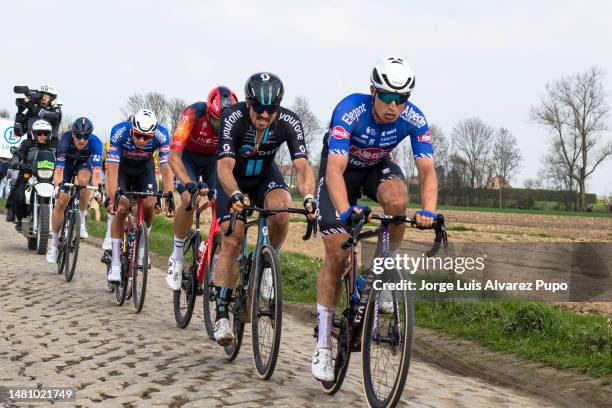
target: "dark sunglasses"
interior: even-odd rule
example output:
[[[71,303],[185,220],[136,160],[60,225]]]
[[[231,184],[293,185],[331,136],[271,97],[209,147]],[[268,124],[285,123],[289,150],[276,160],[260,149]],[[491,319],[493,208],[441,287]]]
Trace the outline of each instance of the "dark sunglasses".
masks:
[[[148,140],[152,139],[153,135],[152,133],[150,134],[146,134],[142,133],[132,130],[132,135],[137,139],[141,139]]]
[[[403,95],[385,92],[377,91],[376,94],[377,98],[384,103],[387,104],[394,102],[397,104],[395,105],[405,104],[409,98],[410,94],[403,94]]]
[[[83,134],[73,133],[73,136],[78,140],[88,140],[90,136],[89,134]]]
[[[49,136],[50,134],[50,132],[48,131],[36,131],[35,134],[37,136]]]
[[[262,114],[265,110],[268,114],[273,114],[277,112],[279,108],[279,105],[263,105],[258,103],[252,102],[251,105],[252,109],[258,114]]]

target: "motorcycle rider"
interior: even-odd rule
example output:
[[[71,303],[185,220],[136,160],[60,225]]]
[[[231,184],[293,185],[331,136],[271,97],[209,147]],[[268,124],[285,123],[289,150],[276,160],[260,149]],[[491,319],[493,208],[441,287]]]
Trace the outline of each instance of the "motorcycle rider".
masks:
[[[18,105],[18,111],[15,118],[14,131],[15,135],[20,136],[27,134],[29,139],[34,138],[30,131],[32,129],[33,123],[40,119],[46,120],[52,127],[51,139],[58,139],[58,132],[62,116],[61,105],[56,101],[57,97],[57,91],[52,85],[44,84],[38,89],[38,93],[42,95],[39,100],[32,100],[26,96],[25,101],[25,105]]]
[[[25,189],[27,181],[23,176],[23,170],[32,163],[27,163],[28,153],[32,148],[51,148],[55,149],[57,146],[57,139],[51,139],[52,129],[51,124],[45,120],[39,119],[33,123],[31,128],[32,138],[23,141],[20,146],[18,152],[11,158],[11,168],[16,169],[20,167],[20,171],[14,187],[12,188],[6,204],[7,209],[11,207],[17,219],[15,229],[21,232],[22,220],[26,215]]]

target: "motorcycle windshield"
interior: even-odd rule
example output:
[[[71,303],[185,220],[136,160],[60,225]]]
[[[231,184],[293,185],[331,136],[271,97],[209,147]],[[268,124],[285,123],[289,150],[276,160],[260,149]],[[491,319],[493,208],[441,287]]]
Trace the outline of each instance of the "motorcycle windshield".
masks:
[[[53,150],[49,149],[38,149],[34,161],[38,170],[48,169],[53,170],[55,166],[55,155]]]

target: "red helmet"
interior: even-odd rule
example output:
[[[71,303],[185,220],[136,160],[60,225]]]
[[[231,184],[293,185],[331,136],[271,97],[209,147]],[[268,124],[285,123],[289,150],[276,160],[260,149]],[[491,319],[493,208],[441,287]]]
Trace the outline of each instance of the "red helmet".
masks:
[[[218,86],[211,90],[207,98],[207,113],[213,117],[218,119],[221,115],[222,111],[229,106],[238,102],[238,98],[234,92],[228,88],[224,86]]]

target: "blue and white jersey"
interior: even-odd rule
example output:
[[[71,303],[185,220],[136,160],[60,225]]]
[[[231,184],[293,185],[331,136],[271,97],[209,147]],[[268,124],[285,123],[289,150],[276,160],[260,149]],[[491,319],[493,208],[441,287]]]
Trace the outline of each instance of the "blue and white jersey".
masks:
[[[78,149],[73,142],[72,131],[67,131],[62,136],[57,150],[56,159],[56,167],[64,168],[66,162],[69,161],[76,163],[80,163],[90,161],[92,167],[101,167],[102,149],[102,143],[100,139],[92,133],[90,136],[87,145],[82,149]]]
[[[131,133],[132,125],[130,121],[125,121],[114,126],[111,131],[110,142],[107,159],[109,163],[120,163],[122,160],[136,166],[153,158],[154,152],[159,150],[159,165],[167,164],[170,147],[170,139],[169,134],[166,128],[158,124],[153,137],[148,142],[142,149],[137,148],[135,144]]]
[[[395,122],[388,124],[380,124],[375,122],[372,111],[372,96],[368,94],[352,94],[343,99],[336,107],[333,112],[328,133],[328,155],[337,154],[348,156],[348,168],[366,168],[378,163],[394,149],[404,138],[409,137],[415,159],[432,158],[433,154],[432,142],[426,118],[418,108],[408,101],[404,110]]]

